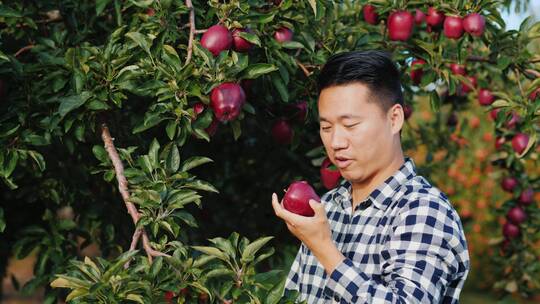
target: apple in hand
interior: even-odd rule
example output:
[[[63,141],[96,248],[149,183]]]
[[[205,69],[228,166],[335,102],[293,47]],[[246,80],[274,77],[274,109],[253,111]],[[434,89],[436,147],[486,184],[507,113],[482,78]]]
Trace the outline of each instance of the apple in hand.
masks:
[[[309,200],[312,199],[320,203],[320,198],[315,192],[313,188],[305,181],[296,181],[289,186],[283,199],[283,204],[284,208],[291,212],[304,216],[312,217],[315,213],[309,204]]]

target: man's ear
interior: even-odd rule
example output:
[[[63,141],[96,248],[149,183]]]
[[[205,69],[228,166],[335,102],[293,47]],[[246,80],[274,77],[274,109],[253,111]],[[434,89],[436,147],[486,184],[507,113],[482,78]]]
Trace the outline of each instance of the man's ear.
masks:
[[[388,113],[388,117],[391,124],[392,132],[394,134],[398,134],[402,128],[404,123],[404,111],[402,105],[398,104],[395,104],[389,109]]]

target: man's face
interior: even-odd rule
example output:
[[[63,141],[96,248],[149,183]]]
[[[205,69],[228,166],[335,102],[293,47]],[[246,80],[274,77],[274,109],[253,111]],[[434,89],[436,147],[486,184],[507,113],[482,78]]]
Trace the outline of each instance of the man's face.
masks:
[[[395,156],[396,148],[400,149],[399,134],[403,121],[402,111],[399,105],[394,105],[386,114],[378,103],[374,100],[375,96],[370,94],[370,90],[366,85],[359,83],[328,87],[320,93],[318,105],[320,124],[320,136],[330,159],[337,167],[344,178],[354,183],[368,183],[378,171],[385,169]],[[401,111],[401,118],[399,118],[398,111]]]

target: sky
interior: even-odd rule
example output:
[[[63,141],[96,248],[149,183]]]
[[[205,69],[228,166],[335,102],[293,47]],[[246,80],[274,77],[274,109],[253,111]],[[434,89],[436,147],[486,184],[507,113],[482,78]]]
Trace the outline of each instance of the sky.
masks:
[[[535,15],[537,20],[540,18],[540,0],[529,0],[529,8],[527,12],[523,12],[519,14],[515,13],[513,8],[510,9],[510,13],[503,11],[501,15],[505,21],[507,26],[507,30],[518,29],[522,21],[527,17],[533,14]]]

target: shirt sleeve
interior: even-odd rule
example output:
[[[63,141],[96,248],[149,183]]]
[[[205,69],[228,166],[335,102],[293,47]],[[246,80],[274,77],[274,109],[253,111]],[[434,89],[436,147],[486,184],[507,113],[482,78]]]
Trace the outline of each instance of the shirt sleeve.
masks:
[[[459,218],[453,209],[440,202],[427,200],[416,200],[406,204],[396,217],[389,239],[381,249],[381,274],[376,276],[368,276],[348,258],[341,262],[330,275],[323,293],[340,303],[436,303],[457,302],[457,299],[444,298],[445,292],[453,283],[454,279],[467,275],[469,266],[467,247]]]

